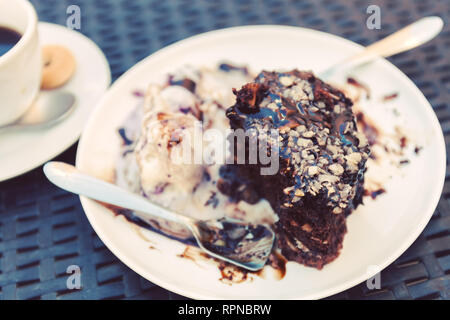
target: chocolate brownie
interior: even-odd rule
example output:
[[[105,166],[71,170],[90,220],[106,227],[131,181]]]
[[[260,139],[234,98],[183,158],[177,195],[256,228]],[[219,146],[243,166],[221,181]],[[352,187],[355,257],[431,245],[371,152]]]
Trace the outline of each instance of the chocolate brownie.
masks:
[[[222,176],[218,186],[221,191],[237,199],[254,203],[258,197],[267,199],[279,218],[274,227],[277,237],[277,244],[282,253],[287,259],[320,269],[338,256],[346,230],[346,218],[362,201],[365,166],[369,153],[369,145],[364,135],[357,131],[355,117],[352,111],[352,102],[342,92],[317,78],[310,72],[294,70],[289,72],[261,72],[252,83],[246,84],[239,91],[235,90],[236,104],[226,110],[232,129],[256,129],[260,134],[266,130],[276,130],[278,138],[270,143],[276,143],[279,160],[279,170],[273,175],[262,175],[260,170],[263,165],[259,162],[255,164],[230,164],[223,167],[221,171]],[[234,145],[235,149],[244,148],[248,157],[248,139],[244,145]]]

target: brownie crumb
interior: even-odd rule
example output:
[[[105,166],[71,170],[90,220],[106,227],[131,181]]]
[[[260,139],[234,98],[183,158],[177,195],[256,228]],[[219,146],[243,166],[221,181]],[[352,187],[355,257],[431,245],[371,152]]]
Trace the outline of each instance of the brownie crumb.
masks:
[[[369,196],[373,199],[375,199],[380,195],[386,192],[387,191],[383,188],[379,188],[379,189],[373,191],[365,190],[364,195]]]
[[[398,97],[398,93],[396,92],[389,94],[382,97],[382,101],[386,102],[389,101],[396,99]]]
[[[267,89],[264,85],[253,83],[251,83],[244,86],[238,93],[236,89],[233,90],[237,97],[237,104],[240,111],[246,113],[255,113],[259,112],[259,105],[262,100],[266,94]]]
[[[401,149],[404,149],[406,147],[407,143],[407,137],[403,136],[400,138],[400,145]]]
[[[370,88],[366,85],[364,84],[352,77],[348,77],[347,79],[347,83],[361,89],[365,91],[367,100],[368,99],[370,99],[371,95]]]
[[[120,137],[122,140],[122,144],[126,146],[132,145],[134,141],[130,139],[126,136],[126,132],[124,128],[119,128],[118,131],[118,133]]]
[[[409,163],[410,161],[406,159],[403,159],[405,160],[401,160],[400,163],[399,161],[400,165],[404,165]]]

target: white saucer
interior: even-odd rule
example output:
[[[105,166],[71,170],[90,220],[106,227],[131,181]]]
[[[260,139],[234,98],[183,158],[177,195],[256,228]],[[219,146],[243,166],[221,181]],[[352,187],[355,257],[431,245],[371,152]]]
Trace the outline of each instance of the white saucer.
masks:
[[[15,177],[31,170],[37,167],[61,153],[77,141],[89,116],[100,98],[109,86],[111,79],[109,65],[103,53],[94,42],[80,33],[56,24],[40,22],[38,27],[41,45],[50,44],[58,44],[67,47],[73,54],[77,62],[76,73],[68,83],[59,89],[41,93],[46,95],[53,94],[59,90],[71,92],[76,96],[76,109],[68,118],[52,127],[44,129],[25,131],[0,131],[0,182]]]

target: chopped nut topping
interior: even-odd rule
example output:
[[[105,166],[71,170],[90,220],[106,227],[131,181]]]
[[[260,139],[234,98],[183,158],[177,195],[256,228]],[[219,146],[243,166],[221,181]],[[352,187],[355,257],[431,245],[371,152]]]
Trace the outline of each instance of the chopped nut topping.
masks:
[[[293,84],[294,83],[294,79],[292,77],[288,77],[284,76],[283,77],[279,77],[281,78],[279,79],[282,85],[283,84],[285,86],[289,86]]]
[[[333,209],[333,213],[335,214],[339,214],[342,213],[342,209],[340,207],[336,207]]]
[[[307,232],[311,232],[312,230],[311,226],[309,224],[305,224],[301,226],[301,229]]]
[[[294,188],[294,186],[290,186],[292,187],[288,187],[283,190],[283,191],[285,194],[289,194],[291,190],[292,191]]]
[[[318,174],[318,170],[317,166],[312,166],[308,168],[308,175],[313,176],[317,174]]]
[[[368,157],[369,146],[363,134],[357,132],[356,120],[351,109],[351,102],[339,91],[325,84],[310,73],[295,70],[290,72],[279,73],[273,72],[263,72],[258,74],[253,87],[245,86],[242,90],[243,99],[238,95],[237,99],[255,108],[249,111],[242,111],[243,115],[238,121],[245,121],[244,127],[267,126],[278,130],[280,135],[278,140],[284,161],[281,174],[293,185],[283,190],[285,197],[282,201],[284,207],[301,206],[305,196],[316,196],[321,193],[326,197],[325,202],[334,213],[341,213],[352,204],[351,200],[355,195],[357,185],[354,181],[361,180],[364,164]],[[266,92],[259,105],[255,103],[258,86],[265,88]],[[264,112],[253,113],[260,108],[265,108]]]
[[[344,170],[344,169],[340,164],[336,163],[333,164],[328,167],[328,168],[332,173],[339,176],[343,174]]]

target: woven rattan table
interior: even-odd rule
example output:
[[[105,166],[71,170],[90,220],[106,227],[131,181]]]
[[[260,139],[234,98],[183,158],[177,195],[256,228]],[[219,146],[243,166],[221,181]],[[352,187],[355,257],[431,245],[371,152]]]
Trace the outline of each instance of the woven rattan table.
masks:
[[[448,144],[450,137],[450,0],[359,0],[355,1],[337,0],[251,0],[247,1],[227,0],[95,0],[32,0],[41,20],[65,25],[68,5],[78,5],[81,10],[81,32],[95,41],[105,53],[109,61],[114,80],[138,61],[166,45],[195,34],[225,27],[250,24],[279,24],[294,25],[326,31],[366,45],[423,16],[432,15],[442,16],[446,24],[440,36],[421,48],[396,56],[390,60],[410,77],[430,101],[441,123]],[[44,177],[41,167],[19,177],[0,183],[0,299],[176,299],[183,298],[153,284],[142,278],[119,261],[101,242],[87,221],[77,197],[54,187]],[[442,196],[436,211],[423,233],[407,251],[381,274],[382,286],[380,290],[368,290],[364,283],[332,297],[338,299],[450,299],[450,182],[446,181]],[[68,290],[66,267],[73,264],[82,267],[82,290]],[[365,27],[367,16],[366,9],[371,3],[381,7],[381,30],[370,30]],[[56,159],[73,163],[77,149],[75,144]]]

